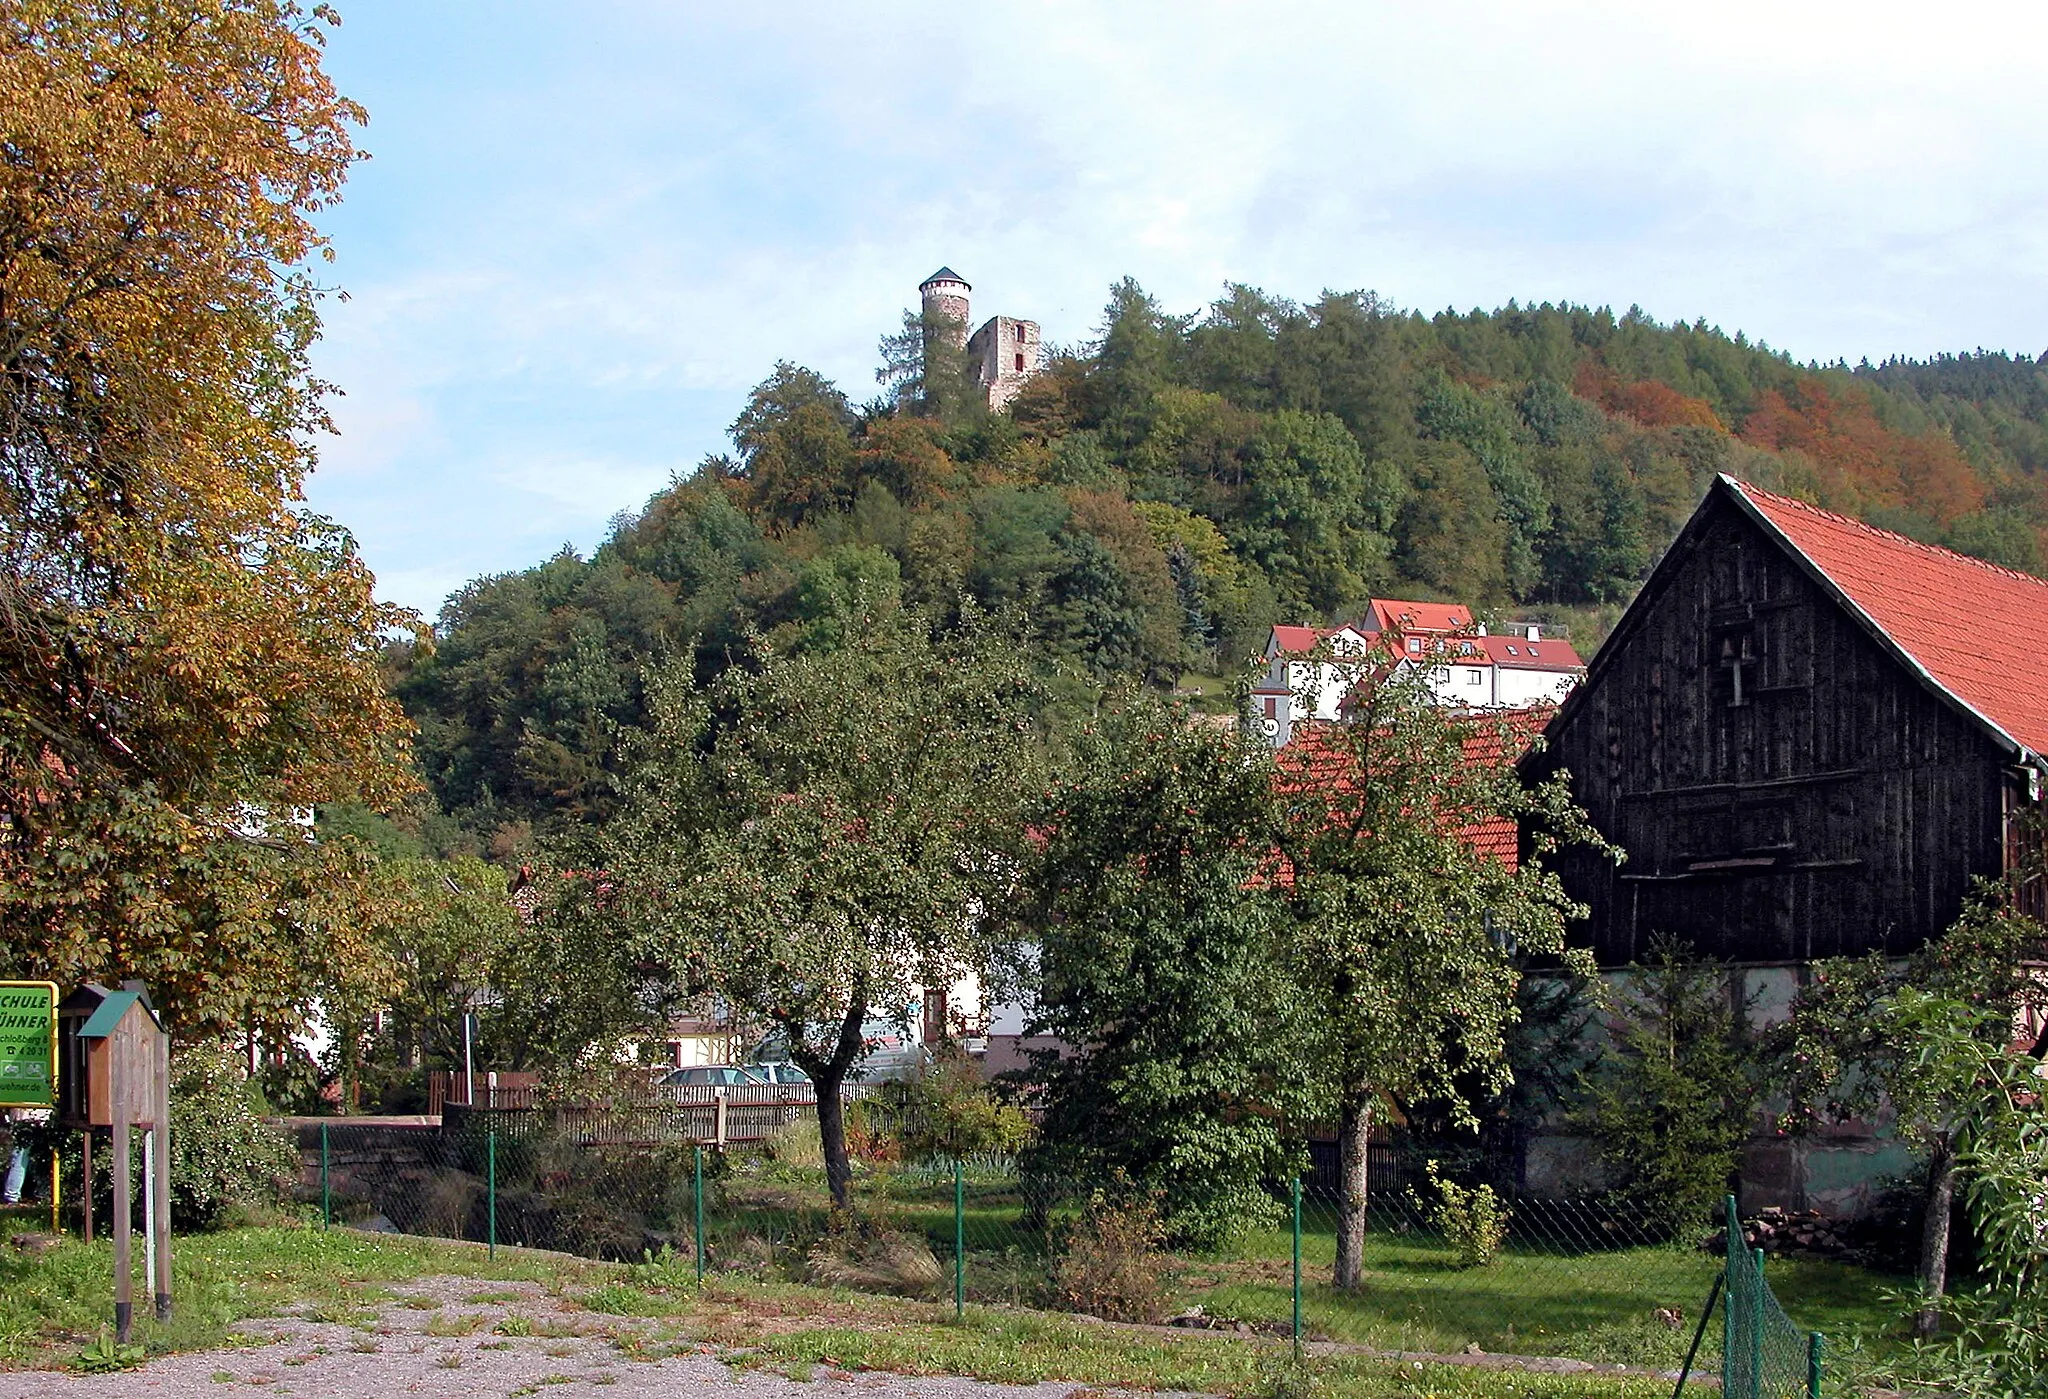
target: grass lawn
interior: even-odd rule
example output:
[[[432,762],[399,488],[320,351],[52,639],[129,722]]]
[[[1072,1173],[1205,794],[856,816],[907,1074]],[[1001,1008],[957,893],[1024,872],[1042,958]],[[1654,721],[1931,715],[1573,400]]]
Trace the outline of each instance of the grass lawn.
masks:
[[[1546,1374],[1344,1356],[1311,1359],[1303,1372],[1293,1372],[1286,1343],[1191,1334],[1173,1337],[1004,1308],[969,1307],[959,1322],[945,1306],[835,1293],[831,1317],[819,1320],[819,1290],[789,1284],[709,1285],[701,1305],[698,1335],[736,1348],[736,1362],[809,1378],[817,1367],[886,1370],[914,1374],[961,1374],[1013,1384],[1063,1380],[1098,1387],[1188,1391],[1267,1399],[1504,1399],[1645,1399],[1669,1395],[1668,1381],[1578,1373]]]
[[[1663,1383],[1607,1377],[1496,1372],[1350,1356],[1312,1361],[1305,1380],[1286,1366],[1286,1346],[1243,1338],[1169,1337],[1041,1314],[973,1306],[959,1322],[946,1306],[793,1285],[719,1280],[687,1302],[650,1295],[645,1312],[663,1337],[688,1336],[733,1347],[731,1363],[808,1375],[818,1365],[934,1374],[951,1373],[1005,1381],[1065,1380],[1084,1385],[1186,1390],[1271,1399],[1424,1399],[1553,1399],[1589,1393],[1631,1399],[1665,1392]],[[296,1308],[360,1328],[371,1325],[380,1306],[394,1305],[390,1286],[437,1273],[494,1281],[532,1281],[617,1316],[634,1316],[635,1269],[506,1249],[493,1262],[480,1247],[385,1235],[278,1226],[185,1237],[176,1240],[178,1311],[172,1324],[137,1321],[136,1339],[154,1353],[233,1345],[238,1322]],[[9,1366],[62,1364],[105,1324],[110,1308],[110,1248],[67,1241],[37,1256],[16,1249],[0,1254],[0,1355]],[[624,1332],[616,1343],[630,1352],[635,1342]]]
[[[387,1296],[385,1285],[432,1274],[455,1274],[487,1280],[599,1284],[619,1269],[501,1248],[493,1261],[482,1246],[409,1237],[287,1226],[242,1229],[177,1237],[174,1241],[174,1319],[160,1326],[151,1318],[140,1243],[133,1249],[136,1275],[134,1340],[155,1353],[223,1345],[240,1320],[275,1315],[293,1305],[310,1304],[336,1319],[353,1319]],[[37,1257],[15,1248],[0,1248],[0,1364],[46,1364],[112,1325],[112,1248],[104,1238],[90,1245],[68,1238]]]
[[[1367,1236],[1365,1288],[1341,1293],[1327,1285],[1334,1258],[1334,1236],[1327,1231],[1303,1232],[1304,1330],[1313,1335],[1387,1349],[1457,1352],[1475,1344],[1490,1352],[1552,1355],[1672,1367],[1681,1362],[1719,1266],[1716,1258],[1693,1249],[1657,1246],[1567,1254],[1509,1248],[1490,1266],[1462,1270],[1436,1241],[1381,1234]],[[1768,1263],[1765,1275],[1795,1323],[1840,1338],[1853,1333],[1875,1338],[1896,1330],[1896,1312],[1881,1296],[1897,1279],[1832,1261],[1782,1260]],[[1185,1282],[1210,1313],[1255,1321],[1284,1322],[1291,1313],[1290,1236],[1274,1229],[1250,1237],[1241,1258],[1191,1266]],[[1701,1355],[1719,1363],[1718,1311],[1702,1343]],[[1657,1319],[1658,1309],[1675,1309],[1682,1317],[1676,1328]]]
[[[1342,1293],[1327,1285],[1335,1255],[1333,1224],[1327,1210],[1309,1214],[1303,1236],[1304,1330],[1309,1336],[1391,1350],[1457,1353],[1475,1344],[1485,1351],[1676,1367],[1682,1360],[1720,1264],[1715,1257],[1685,1246],[1652,1246],[1572,1252],[1511,1246],[1490,1266],[1461,1270],[1443,1242],[1427,1235],[1374,1232],[1367,1237],[1365,1288]],[[1284,1228],[1248,1234],[1232,1258],[1181,1260],[1174,1286],[1181,1305],[1199,1304],[1211,1315],[1279,1327],[1291,1321],[1291,1234]],[[1765,1274],[1795,1323],[1842,1341],[1853,1335],[1880,1342],[1897,1334],[1897,1312],[1881,1295],[1901,1280],[1850,1265],[1804,1259],[1769,1262]],[[1011,1190],[970,1184],[963,1216],[968,1247],[967,1293],[974,1300],[1027,1305],[1036,1300],[1045,1274],[1045,1233],[1020,1227],[1021,1203]],[[898,1181],[887,1196],[871,1196],[870,1207],[900,1227],[924,1235],[950,1272],[954,1225],[951,1185],[924,1187]],[[1718,1365],[1720,1331],[1718,1311],[1701,1344],[1703,1362]],[[1680,1313],[1676,1327],[1656,1317],[1659,1309]]]

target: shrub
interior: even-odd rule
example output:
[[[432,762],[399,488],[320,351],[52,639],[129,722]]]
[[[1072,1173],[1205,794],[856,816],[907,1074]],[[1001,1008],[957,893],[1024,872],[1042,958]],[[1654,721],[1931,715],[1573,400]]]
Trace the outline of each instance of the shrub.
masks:
[[[302,1168],[296,1142],[263,1120],[266,1106],[255,1085],[249,1081],[233,1051],[221,1046],[198,1046],[180,1050],[173,1058],[171,1093],[171,1187],[173,1215],[181,1227],[213,1228],[243,1213],[275,1208],[287,1202]]]
[[[939,1156],[956,1160],[973,1154],[1013,1154],[1023,1146],[1029,1134],[1029,1122],[1018,1108],[998,1098],[976,1065],[956,1050],[941,1056],[926,1074],[910,1086],[902,1136],[906,1155],[915,1158]]]
[[[1588,1108],[1583,1118],[1620,1193],[1639,1207],[1648,1225],[1668,1235],[1685,1233],[1707,1222],[1711,1209],[1727,1190],[1741,1147],[1751,1131],[1759,1099],[1757,1058],[1745,1037],[1745,1017],[1729,993],[1726,968],[1710,961],[1691,961],[1677,945],[1659,944],[1650,965],[1630,968],[1630,978],[1615,993],[1619,1010],[1610,1045],[1588,1082]]]
[[[1157,1196],[1133,1193],[1124,1181],[1115,1195],[1095,1191],[1085,1215],[1070,1227],[1053,1268],[1051,1286],[1059,1306],[1115,1321],[1156,1322],[1164,1318],[1170,1294],[1171,1258],[1162,1248],[1166,1233]]]
[[[1439,1200],[1429,1206],[1410,1191],[1412,1201],[1442,1233],[1455,1254],[1460,1267],[1478,1267],[1494,1263],[1505,1240],[1512,1210],[1499,1200],[1491,1186],[1465,1187],[1441,1176],[1436,1160],[1426,1162],[1426,1175]]]

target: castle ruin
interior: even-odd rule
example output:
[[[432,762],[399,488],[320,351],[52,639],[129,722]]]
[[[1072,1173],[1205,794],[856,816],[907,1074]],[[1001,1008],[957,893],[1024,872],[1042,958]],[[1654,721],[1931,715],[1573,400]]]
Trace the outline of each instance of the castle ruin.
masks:
[[[999,315],[991,318],[969,336],[972,285],[949,268],[943,267],[919,285],[926,324],[943,323],[952,328],[957,347],[966,351],[971,379],[986,394],[990,410],[1003,409],[1040,365],[1041,337],[1038,323]]]

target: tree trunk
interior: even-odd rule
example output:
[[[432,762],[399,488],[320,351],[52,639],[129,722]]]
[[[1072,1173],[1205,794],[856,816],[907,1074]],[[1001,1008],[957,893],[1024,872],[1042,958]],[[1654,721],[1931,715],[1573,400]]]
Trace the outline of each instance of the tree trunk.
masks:
[[[828,1186],[835,1209],[845,1209],[850,1203],[851,1168],[846,1146],[843,1103],[841,1092],[845,1069],[812,1078],[817,1098],[816,1111]]]
[[[1938,1331],[1940,1315],[1936,1302],[1945,1295],[1947,1266],[1957,1167],[1951,1144],[1945,1138],[1938,1139],[1931,1153],[1918,1274],[1923,1302],[1913,1321],[1914,1335],[1925,1338]]]
[[[840,1090],[864,1046],[861,1031],[867,1008],[864,982],[857,986],[842,1019],[830,1058],[806,1063],[799,1057],[798,1062],[812,1078],[817,1102],[817,1117],[828,1185],[835,1210],[850,1206],[851,1169],[845,1139],[844,1106]]]
[[[1355,1288],[1362,1282],[1364,1246],[1367,1226],[1369,1170],[1368,1148],[1374,1098],[1369,1089],[1357,1088],[1346,1095],[1340,1127],[1340,1204],[1333,1283],[1337,1288]]]

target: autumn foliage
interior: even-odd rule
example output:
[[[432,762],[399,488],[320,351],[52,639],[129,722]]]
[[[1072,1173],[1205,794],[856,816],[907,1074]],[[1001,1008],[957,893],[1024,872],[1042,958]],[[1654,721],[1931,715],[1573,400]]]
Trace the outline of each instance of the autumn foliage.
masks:
[[[1689,396],[1655,379],[1624,383],[1615,372],[1596,359],[1582,360],[1573,389],[1581,397],[1598,404],[1610,415],[1627,418],[1644,427],[1700,426],[1723,432],[1727,429],[1710,404],[1702,399]]]
[[[336,93],[320,68],[319,25],[287,1],[29,0],[0,8],[0,775],[0,970],[60,978],[146,976],[184,1023],[290,1025],[341,955],[327,933],[353,921],[314,910],[349,887],[348,871],[313,851],[293,817],[321,801],[386,801],[405,789],[407,723],[385,691],[378,658],[382,632],[409,619],[378,602],[347,534],[298,506],[324,390],[306,364],[318,293],[304,266],[323,246],[309,218],[335,196],[356,153],[348,129],[363,113]]]
[[[1949,435],[1935,431],[1911,437],[1884,426],[1868,393],[1854,388],[1837,393],[1816,379],[1804,379],[1784,392],[1765,389],[1743,421],[1739,434],[1746,442],[1782,454],[1797,452],[1811,461],[1820,493],[1839,509],[1857,515],[1876,507],[1911,508],[1945,523],[1984,506],[1984,487]]]

